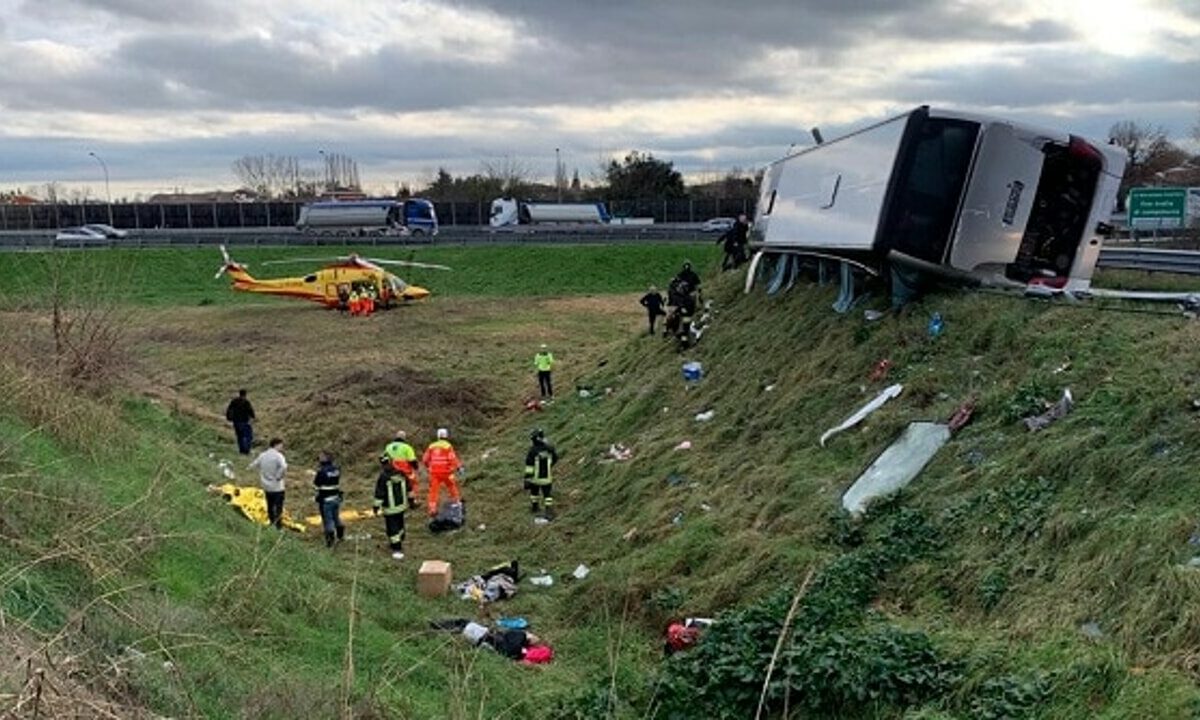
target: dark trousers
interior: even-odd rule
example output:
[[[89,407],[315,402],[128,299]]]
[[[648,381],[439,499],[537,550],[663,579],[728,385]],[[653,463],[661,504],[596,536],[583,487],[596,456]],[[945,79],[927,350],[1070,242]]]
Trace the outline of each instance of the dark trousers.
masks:
[[[391,550],[396,551],[402,551],[402,543],[405,536],[405,512],[401,512],[393,514],[384,514],[385,528]]]
[[[246,455],[250,454],[253,440],[253,428],[251,423],[247,422],[234,422],[233,425],[236,437],[239,453]]]
[[[528,483],[528,488],[530,495],[531,509],[536,510],[540,504],[548,509],[553,505],[552,492],[552,483],[539,484],[532,481]]]
[[[269,523],[277,528],[282,528],[281,522],[284,506],[285,491],[273,492],[266,491],[265,496]]]
[[[553,397],[553,392],[551,376],[551,371],[543,371],[539,370],[537,374],[540,392],[542,397]]]
[[[649,334],[654,335],[655,331],[655,327],[656,319],[663,313],[652,310],[648,311]]]
[[[344,527],[340,517],[340,509],[343,499],[339,496],[332,496],[317,502],[322,521],[323,530],[326,535],[335,535],[340,538],[344,535]]]

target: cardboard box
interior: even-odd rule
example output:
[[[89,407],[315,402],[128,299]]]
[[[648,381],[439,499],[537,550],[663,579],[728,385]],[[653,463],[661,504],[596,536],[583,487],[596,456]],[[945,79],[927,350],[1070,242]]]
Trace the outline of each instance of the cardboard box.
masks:
[[[451,564],[443,561],[430,560],[423,562],[419,569],[417,581],[417,591],[419,595],[429,598],[438,597],[445,594],[448,590],[452,581]]]

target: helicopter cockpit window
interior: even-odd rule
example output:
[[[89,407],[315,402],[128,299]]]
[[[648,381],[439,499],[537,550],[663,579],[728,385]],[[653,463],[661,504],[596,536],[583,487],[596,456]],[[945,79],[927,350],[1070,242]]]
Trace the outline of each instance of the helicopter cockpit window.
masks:
[[[313,283],[317,281],[317,277],[315,274],[311,274],[304,277],[304,282],[309,283]]]
[[[407,286],[404,282],[397,277],[391,276],[389,279],[390,286],[394,294],[400,294],[404,292]]]

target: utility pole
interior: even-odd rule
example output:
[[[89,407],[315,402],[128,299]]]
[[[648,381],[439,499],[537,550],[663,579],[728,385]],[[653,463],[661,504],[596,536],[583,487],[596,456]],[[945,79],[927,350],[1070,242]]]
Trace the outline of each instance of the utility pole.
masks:
[[[103,171],[105,182],[108,215],[109,225],[111,226],[113,222],[112,202],[109,178],[109,171],[103,159],[93,151],[89,151],[89,155],[96,159],[101,166]]]
[[[323,192],[327,192],[329,189],[330,180],[329,182],[330,172],[329,161],[324,150],[322,149],[318,151],[322,158],[323,168],[323,181],[322,186]]]
[[[560,205],[562,203],[563,181],[563,171],[560,158],[560,148],[555,147],[556,162],[555,173],[555,181],[557,193],[557,201]]]

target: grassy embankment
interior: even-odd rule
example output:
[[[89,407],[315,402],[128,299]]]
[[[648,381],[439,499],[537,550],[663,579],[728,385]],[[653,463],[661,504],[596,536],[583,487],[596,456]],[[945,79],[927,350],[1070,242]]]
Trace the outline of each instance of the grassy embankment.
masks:
[[[2,591],[5,616],[43,643],[66,628],[66,644],[119,660],[128,645],[152,654],[155,662],[124,661],[119,691],[139,705],[179,714],[372,712],[413,717],[522,715],[580,687],[602,703],[576,706],[642,717],[656,701],[671,707],[687,667],[672,665],[661,686],[652,686],[656,628],[671,614],[716,614],[815,578],[796,625],[832,606],[847,646],[835,665],[860,673],[814,681],[812,662],[829,648],[794,636],[772,696],[777,713],[788,689],[818,688],[789,706],[819,715],[825,692],[852,715],[935,717],[1187,717],[1196,706],[1194,650],[1200,638],[1200,571],[1185,566],[1200,493],[1191,478],[1198,456],[1192,410],[1198,330],[1184,319],[968,294],[931,297],[904,316],[873,323],[829,313],[830,289],[801,286],[782,298],[742,297],[729,277],[709,289],[720,314],[700,347],[686,356],[703,361],[708,377],[689,391],[679,378],[680,357],[655,339],[627,339],[640,325],[630,297],[544,300],[508,285],[500,294],[482,279],[461,290],[527,297],[510,304],[455,296],[358,323],[278,300],[217,308],[170,308],[170,292],[188,306],[211,301],[186,283],[149,293],[134,325],[142,376],[159,401],[96,405],[8,369],[4,389],[5,505],[23,502],[4,526]],[[263,412],[303,458],[325,444],[338,447],[352,468],[351,501],[364,495],[370,452],[397,423],[424,433],[450,415],[471,465],[471,522],[488,526],[443,539],[412,532],[412,557],[449,557],[463,573],[518,555],[527,568],[567,573],[579,561],[595,568],[585,583],[524,592],[497,611],[526,614],[557,646],[556,665],[532,674],[423,629],[430,616],[472,613],[459,600],[420,601],[410,591],[414,567],[391,568],[374,540],[326,554],[312,538],[278,538],[247,526],[199,489],[216,474],[206,455],[230,444],[203,410],[220,410],[233,377],[255,388]],[[968,396],[978,398],[977,420],[948,444],[899,502],[859,528],[836,518],[840,493],[910,420],[942,420]],[[525,431],[536,420],[565,452],[559,487],[561,519],[549,529],[529,525],[515,479]],[[529,391],[528,348],[545,337],[565,359],[559,387],[576,378],[602,391],[595,400],[569,396],[535,419],[514,409]],[[900,398],[821,450],[816,437],[892,380],[907,385]],[[1067,386],[1077,397],[1076,411],[1041,434],[1028,434],[1016,419]],[[521,255],[490,248],[497,284],[530,267],[525,287],[568,292]],[[893,665],[864,669],[852,646],[881,638],[908,653]],[[889,555],[877,552],[899,519],[921,529],[923,539]],[[608,464],[598,460],[612,441],[633,447],[633,461]],[[705,687],[694,718],[728,709]],[[761,684],[762,656],[744,658],[746,687]],[[930,341],[924,321],[936,309],[946,318],[946,334]],[[896,365],[887,381],[868,382],[870,367],[886,356]],[[634,291],[647,281],[622,270],[613,285]],[[675,267],[676,257],[660,259],[662,269],[640,268],[656,280]],[[556,265],[581,262],[574,252],[547,257]],[[353,642],[347,625],[352,594],[356,614]],[[708,408],[717,414],[708,424],[691,417]],[[724,658],[709,667],[714,676],[730,669]],[[414,385],[426,391],[391,406]],[[916,691],[889,694],[887,683]]]

